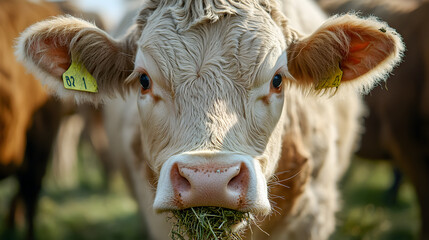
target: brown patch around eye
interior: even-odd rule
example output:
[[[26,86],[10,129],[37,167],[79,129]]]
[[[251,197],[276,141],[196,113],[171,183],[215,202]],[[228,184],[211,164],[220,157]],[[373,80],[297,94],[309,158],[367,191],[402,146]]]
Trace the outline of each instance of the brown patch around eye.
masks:
[[[142,88],[141,89],[141,94],[148,94],[150,91],[150,89],[146,89],[146,90]]]
[[[159,102],[162,98],[158,95],[154,94],[153,89],[153,83],[152,79],[145,69],[137,69],[133,74],[132,79],[135,79],[133,80],[128,80],[133,82],[137,80],[138,80],[140,85],[140,92],[143,97],[148,95],[152,97],[155,102]]]
[[[270,99],[273,94],[278,94],[282,92],[284,83],[285,81],[285,77],[281,74],[279,72],[280,70],[276,72],[276,73],[273,77],[270,82],[270,89],[269,94],[266,95],[260,98],[264,103],[264,104],[268,105],[270,103]]]
[[[141,92],[142,94],[146,94],[150,92],[152,88],[152,80],[149,75],[144,69],[139,76],[139,80],[141,87]]]
[[[283,78],[280,74],[276,74],[274,78],[271,81],[270,89],[270,93],[280,93],[282,91],[283,87]],[[279,78],[281,79],[276,79]]]
[[[271,96],[271,94],[267,95],[263,97],[262,97],[261,101],[262,100],[264,104],[268,105],[269,103],[269,99]]]

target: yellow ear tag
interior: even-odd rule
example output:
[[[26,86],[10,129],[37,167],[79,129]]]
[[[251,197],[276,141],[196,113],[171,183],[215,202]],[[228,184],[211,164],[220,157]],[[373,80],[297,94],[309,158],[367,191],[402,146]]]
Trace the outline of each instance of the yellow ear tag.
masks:
[[[95,79],[88,71],[83,64],[82,64],[78,62],[72,61],[71,65],[67,71],[63,73],[62,77],[64,85],[65,88],[73,90],[91,92],[96,93],[98,92],[98,88],[97,83]]]
[[[316,90],[318,90],[326,88],[334,88],[332,87],[338,88],[341,83],[343,72],[340,67],[339,65],[335,68],[335,72],[332,76],[325,78],[321,79],[315,87]]]

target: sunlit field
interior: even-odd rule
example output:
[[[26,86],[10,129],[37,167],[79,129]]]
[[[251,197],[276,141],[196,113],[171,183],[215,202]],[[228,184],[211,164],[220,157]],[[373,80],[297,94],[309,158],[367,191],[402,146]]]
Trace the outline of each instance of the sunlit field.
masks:
[[[40,200],[39,211],[36,221],[37,238],[41,240],[75,240],[146,239],[145,230],[141,228],[142,222],[137,212],[137,205],[130,196],[124,183],[119,176],[115,177],[107,188],[100,165],[95,155],[86,144],[80,147],[77,177],[74,187],[61,187],[51,170],[45,179],[45,186]],[[375,162],[360,160],[355,160],[341,185],[343,196],[343,208],[338,214],[338,229],[331,239],[335,240],[354,239],[401,240],[417,239],[419,213],[414,192],[409,183],[405,182],[400,189],[397,203],[392,205],[388,204],[386,192],[391,183],[392,175],[390,165],[386,162]],[[23,239],[22,222],[17,234],[5,231],[4,219],[8,210],[8,204],[17,186],[15,179],[8,179],[0,182],[0,215],[2,219],[0,227],[0,239]],[[18,217],[23,223],[23,217]]]

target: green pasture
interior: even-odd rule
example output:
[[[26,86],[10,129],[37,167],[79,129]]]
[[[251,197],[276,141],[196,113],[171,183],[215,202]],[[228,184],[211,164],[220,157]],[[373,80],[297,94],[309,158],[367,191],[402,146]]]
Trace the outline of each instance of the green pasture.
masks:
[[[76,183],[71,187],[60,187],[58,177],[54,177],[51,169],[45,180],[45,186],[40,200],[39,213],[36,220],[37,236],[39,240],[91,240],[146,239],[142,224],[137,211],[137,206],[131,197],[122,179],[117,175],[111,182],[107,189],[100,165],[96,157],[90,149],[84,146],[80,149]],[[419,212],[414,191],[407,181],[401,186],[398,199],[396,204],[387,204],[386,197],[386,190],[391,183],[392,175],[390,165],[386,162],[374,162],[356,159],[350,169],[340,187],[343,195],[342,209],[338,214],[338,227],[331,240],[358,240],[363,239],[374,240],[408,240],[417,238]],[[0,182],[0,240],[23,239],[22,222],[18,232],[14,233],[6,231],[4,221],[8,208],[9,201],[17,187],[15,180],[10,178]],[[22,221],[22,217],[17,217]]]
[[[419,225],[419,209],[415,193],[413,188],[407,180],[401,185],[396,203],[389,203],[386,190],[390,187],[393,177],[391,165],[387,162],[362,160],[363,159],[355,159],[352,164],[340,187],[342,192],[343,202],[343,209],[338,213],[337,230],[331,239],[336,240],[409,240],[418,239]]]

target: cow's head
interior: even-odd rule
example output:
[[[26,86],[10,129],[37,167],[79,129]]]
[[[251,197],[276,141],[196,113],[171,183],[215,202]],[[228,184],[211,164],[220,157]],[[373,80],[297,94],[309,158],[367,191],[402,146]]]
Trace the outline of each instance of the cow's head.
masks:
[[[281,152],[282,134],[287,122],[283,109],[286,96],[298,88],[307,93],[322,85],[326,78],[334,76],[336,67],[341,66],[343,73],[341,89],[350,86],[368,89],[396,63],[402,50],[402,44],[396,33],[386,25],[374,19],[361,19],[351,14],[331,18],[312,35],[304,37],[289,28],[286,20],[273,3],[254,1],[153,1],[146,4],[137,19],[137,24],[128,36],[121,40],[116,40],[90,23],[71,17],[60,17],[36,24],[25,31],[19,41],[16,54],[58,97],[98,103],[117,94],[135,96],[139,108],[143,158],[148,162],[158,182],[153,206],[158,212],[197,206],[217,206],[260,214],[268,214],[271,210],[267,189],[267,180],[274,174]],[[70,65],[72,59],[82,63],[97,80],[99,93],[89,93],[64,89],[61,77]]]

